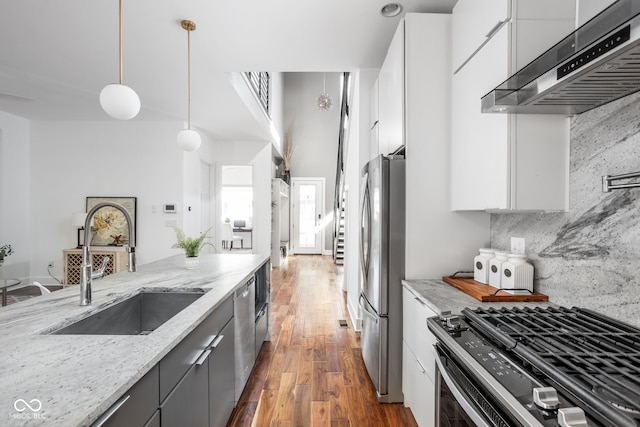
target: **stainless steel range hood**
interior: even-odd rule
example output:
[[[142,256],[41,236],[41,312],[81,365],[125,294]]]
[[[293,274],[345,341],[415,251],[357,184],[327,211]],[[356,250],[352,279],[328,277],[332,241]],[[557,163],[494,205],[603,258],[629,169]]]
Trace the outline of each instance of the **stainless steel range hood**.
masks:
[[[640,0],[619,0],[550,49],[482,98],[482,113],[515,113],[575,115],[597,107],[640,90]]]

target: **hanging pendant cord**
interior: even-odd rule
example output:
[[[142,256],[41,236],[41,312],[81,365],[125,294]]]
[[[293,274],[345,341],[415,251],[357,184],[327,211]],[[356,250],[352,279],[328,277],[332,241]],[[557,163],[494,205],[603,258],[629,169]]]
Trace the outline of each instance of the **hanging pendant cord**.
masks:
[[[123,14],[122,13],[122,0],[119,0],[119,84],[123,85],[122,84],[123,78],[123,71],[122,60],[123,56],[122,51],[122,18]]]
[[[188,128],[191,129],[190,123],[191,101],[191,77],[190,56],[190,35],[191,31],[187,29],[188,39]]]

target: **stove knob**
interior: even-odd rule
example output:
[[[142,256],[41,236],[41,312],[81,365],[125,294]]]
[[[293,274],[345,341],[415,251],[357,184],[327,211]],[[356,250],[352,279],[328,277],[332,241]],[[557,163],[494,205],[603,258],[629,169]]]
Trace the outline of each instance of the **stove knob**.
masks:
[[[442,311],[439,316],[439,318],[443,323],[447,321],[445,320],[452,315],[451,312],[452,311]]]
[[[558,410],[558,418],[557,416],[558,424],[562,427],[588,427],[588,425],[584,411],[582,409],[575,407],[569,408],[563,408]]]
[[[460,328],[461,324],[460,317],[456,315],[448,317],[446,322],[447,324],[447,328],[456,330]]]
[[[550,409],[552,410],[558,408],[559,404],[559,399],[556,390],[552,387],[539,387],[533,389],[533,400],[536,405],[543,409]]]

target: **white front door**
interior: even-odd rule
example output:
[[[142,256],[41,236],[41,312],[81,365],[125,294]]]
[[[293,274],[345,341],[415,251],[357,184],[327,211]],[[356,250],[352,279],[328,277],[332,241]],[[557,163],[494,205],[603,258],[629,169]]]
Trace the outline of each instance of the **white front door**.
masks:
[[[324,195],[324,178],[292,178],[292,219],[293,253],[300,254],[322,254],[323,244],[323,235],[325,227],[323,219]]]

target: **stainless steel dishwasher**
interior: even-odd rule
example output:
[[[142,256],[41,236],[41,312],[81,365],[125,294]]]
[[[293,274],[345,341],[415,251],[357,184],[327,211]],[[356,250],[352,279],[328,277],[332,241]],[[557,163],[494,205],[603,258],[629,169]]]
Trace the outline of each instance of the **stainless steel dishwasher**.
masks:
[[[256,355],[255,350],[255,280],[252,276],[244,285],[237,289],[234,295],[235,348],[235,352],[236,364],[235,363],[236,375],[235,399],[237,403],[244,388],[254,365]]]

